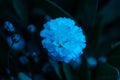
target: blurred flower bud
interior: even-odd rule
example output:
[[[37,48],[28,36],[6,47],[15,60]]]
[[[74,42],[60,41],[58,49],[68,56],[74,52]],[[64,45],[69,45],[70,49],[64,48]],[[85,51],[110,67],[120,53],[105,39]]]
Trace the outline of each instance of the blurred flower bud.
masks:
[[[12,36],[7,37],[7,42],[9,46],[10,47],[15,50],[22,50],[24,48],[25,44],[25,42],[23,38],[18,34],[15,34]]]
[[[92,67],[95,67],[97,65],[97,61],[94,57],[91,57],[87,58],[88,65]]]
[[[107,60],[108,59],[104,56],[102,56],[98,58],[99,61],[105,63]]]
[[[45,15],[45,20],[48,21],[52,19],[51,17],[47,15],[46,17]]]
[[[8,31],[9,31],[13,32],[15,29],[11,22],[7,21],[5,21],[4,24],[4,28]]]
[[[29,60],[28,59],[26,56],[22,56],[19,58],[19,62],[22,64],[24,64],[28,63]]]
[[[31,25],[28,25],[27,30],[32,33],[35,32],[36,28],[33,24],[29,24]]]

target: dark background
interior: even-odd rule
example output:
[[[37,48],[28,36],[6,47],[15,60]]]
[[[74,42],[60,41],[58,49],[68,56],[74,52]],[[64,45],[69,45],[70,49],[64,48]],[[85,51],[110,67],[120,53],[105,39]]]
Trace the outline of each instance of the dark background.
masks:
[[[119,6],[120,2],[119,0],[0,0],[0,80],[14,80],[10,78],[12,77],[16,80],[23,80],[18,78],[19,71],[20,73],[21,71],[25,75],[33,80],[119,80],[120,60],[120,4]],[[46,21],[46,16],[48,16],[54,19],[54,18],[61,17],[66,17],[74,19],[77,23],[77,24],[83,28],[84,33],[86,37],[86,42],[87,46],[84,50],[84,54],[81,56],[82,62],[78,67],[74,68],[70,65],[74,65],[72,63],[68,64],[67,64],[60,62],[55,62],[51,61],[47,55],[47,51],[41,46],[41,39],[39,35],[40,30],[43,29],[43,25]],[[25,39],[26,43],[25,47],[23,50],[19,51],[11,50],[6,41],[6,37],[17,33],[18,33]],[[2,24],[6,21],[10,21],[13,24],[16,29],[17,30],[13,33],[4,30],[4,25]],[[34,33],[30,33],[27,29],[28,24],[34,24],[36,28],[36,30]],[[90,57],[94,58],[96,60],[97,64],[96,66],[90,66],[87,61]],[[23,64],[17,60],[22,56],[25,56],[29,62]],[[31,55],[34,50],[37,54],[37,57],[35,57],[31,56],[27,56],[27,57],[25,55],[28,51]],[[104,57],[105,61],[103,59],[99,61],[100,57]],[[38,62],[33,61],[37,58]],[[94,62],[93,60],[91,63]],[[5,70],[8,69],[8,71]]]

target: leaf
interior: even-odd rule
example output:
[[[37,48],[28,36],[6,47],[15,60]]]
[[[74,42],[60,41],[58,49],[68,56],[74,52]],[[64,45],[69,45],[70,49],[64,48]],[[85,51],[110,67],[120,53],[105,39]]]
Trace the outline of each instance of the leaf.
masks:
[[[17,15],[22,21],[27,23],[28,21],[28,12],[26,11],[28,11],[27,7],[26,0],[12,0],[13,6],[14,9]]]
[[[71,72],[70,67],[68,64],[64,63],[63,64],[63,71],[66,77],[66,80],[73,80],[73,77]]]
[[[8,59],[8,54],[7,54],[9,49],[8,44],[7,44],[5,39],[6,39],[4,34],[0,29],[0,56],[1,54],[0,58],[0,62],[1,64],[0,65],[4,66],[8,66],[8,61],[9,57]]]
[[[19,72],[18,75],[18,80],[33,80],[31,78],[22,72]]]
[[[58,10],[59,10],[65,15],[69,17],[73,17],[72,16],[59,6],[53,2],[49,0],[46,0],[48,3],[49,4],[56,8]]]
[[[120,1],[118,0],[110,0],[108,4],[99,12],[99,16],[103,17],[102,18],[101,26],[103,26],[119,18],[120,17],[120,13],[119,9],[120,5],[119,6]]]
[[[74,15],[75,13],[75,12],[77,5],[76,5],[78,1],[79,0],[51,0],[58,5],[63,9],[69,13],[69,14]]]
[[[77,70],[80,72],[78,72],[79,76],[78,74],[79,79],[84,80],[91,80],[91,74],[89,66],[87,62],[87,56],[85,55],[80,56],[82,57],[82,63],[80,69],[81,70]]]
[[[76,13],[75,18],[84,25],[91,27],[95,26],[94,25],[96,16],[98,4],[98,0],[90,0],[92,1],[87,0],[83,0],[78,2],[78,7]]]
[[[52,18],[56,18],[56,17],[70,17],[70,18],[73,17],[63,9],[54,2],[50,0],[45,0],[45,1],[42,1],[42,2],[40,1],[40,2],[38,1],[38,3],[36,1],[35,4],[36,6],[39,6],[37,7],[38,10],[41,10],[37,12],[41,12],[43,10],[46,14],[43,15],[50,15]],[[36,11],[36,10],[33,10],[33,11]],[[33,12],[33,15],[35,12]],[[39,4],[38,4],[39,3]],[[35,8],[36,9],[36,8]]]
[[[114,66],[120,70],[120,55],[113,55],[107,58],[109,59],[107,60],[109,64],[113,65]],[[119,51],[120,51],[120,50],[119,49]]]
[[[115,43],[110,47],[113,49],[119,46],[120,46],[120,41]]]
[[[50,64],[51,64],[54,69],[54,70],[59,78],[61,80],[62,80],[62,75],[61,75],[59,66],[57,62],[49,59]]]
[[[92,32],[88,33],[88,47],[92,48],[91,49],[91,51],[94,55],[95,52],[96,54],[98,50],[96,50],[100,48],[98,48],[99,46],[99,42],[100,40],[99,39],[102,33],[101,33],[103,29],[100,25],[101,18],[97,16],[97,21],[96,19],[94,27],[90,30]],[[92,36],[92,37],[91,38],[91,36]],[[94,51],[94,52],[93,53],[93,51]]]
[[[117,80],[119,76],[119,70],[116,68],[108,64],[104,63],[100,63],[96,69],[94,77],[95,79],[93,80]]]

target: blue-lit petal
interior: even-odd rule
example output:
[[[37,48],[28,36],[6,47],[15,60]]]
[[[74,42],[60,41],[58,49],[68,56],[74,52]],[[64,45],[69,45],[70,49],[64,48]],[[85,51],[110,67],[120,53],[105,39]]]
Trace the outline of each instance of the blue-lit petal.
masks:
[[[86,46],[86,45],[85,41],[86,43],[85,35],[84,35],[81,27],[75,25],[75,21],[69,18],[61,17],[60,18],[52,19],[44,24],[44,29],[40,31],[40,36],[43,38],[42,43],[43,47],[47,49],[49,56],[56,60],[61,61],[63,61],[67,63],[71,61],[72,60],[77,61],[80,55],[83,54],[83,50]]]
[[[16,35],[7,37],[7,42],[10,48],[11,47],[13,48],[11,49],[18,50],[22,50],[24,48],[25,44],[25,42],[23,38],[21,38],[19,34],[14,34]]]
[[[12,23],[8,21],[5,21],[4,24],[4,28],[9,31],[11,31],[11,32],[15,30],[15,29]]]

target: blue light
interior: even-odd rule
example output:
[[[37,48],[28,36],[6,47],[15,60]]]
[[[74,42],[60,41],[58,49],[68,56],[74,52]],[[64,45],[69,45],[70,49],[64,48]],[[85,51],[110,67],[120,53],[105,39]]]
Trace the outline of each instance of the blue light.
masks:
[[[88,59],[87,57],[87,61],[89,65],[89,66],[93,67],[97,65],[97,60],[93,57],[89,57]]]
[[[10,48],[11,46],[13,50],[22,50],[24,48],[25,44],[25,42],[23,38],[22,37],[21,38],[19,34],[15,34],[12,36],[7,37],[7,42]]]
[[[33,33],[34,31],[35,33],[36,29],[35,25],[31,24],[29,25],[28,25],[27,29],[28,31]]]
[[[76,25],[75,26],[75,21],[69,18],[61,17],[60,18],[52,19],[46,23],[44,25],[44,29],[40,32],[40,36],[44,38],[42,41],[42,43],[43,47],[47,49],[49,56],[54,59],[59,61],[63,61],[67,63],[68,63],[72,60],[77,61],[80,56],[83,52],[83,50],[86,46],[85,34],[84,36],[82,29],[82,28]]]
[[[12,23],[8,21],[7,21],[5,22],[4,23],[4,28],[8,31],[9,31],[13,32],[15,29]]]

